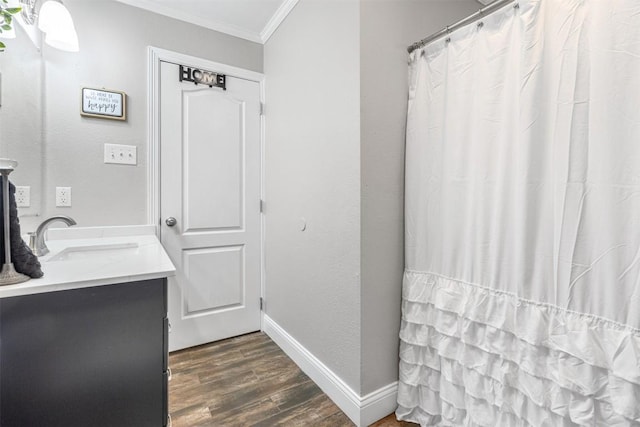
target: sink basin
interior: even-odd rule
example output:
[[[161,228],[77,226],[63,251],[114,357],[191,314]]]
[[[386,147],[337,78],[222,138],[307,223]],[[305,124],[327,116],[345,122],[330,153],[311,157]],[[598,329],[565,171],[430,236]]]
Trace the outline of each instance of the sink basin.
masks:
[[[97,245],[77,246],[68,247],[58,253],[47,260],[46,262],[71,261],[78,261],[92,258],[114,256],[129,255],[135,252],[138,248],[138,244],[134,242],[128,242],[126,243],[118,243]]]

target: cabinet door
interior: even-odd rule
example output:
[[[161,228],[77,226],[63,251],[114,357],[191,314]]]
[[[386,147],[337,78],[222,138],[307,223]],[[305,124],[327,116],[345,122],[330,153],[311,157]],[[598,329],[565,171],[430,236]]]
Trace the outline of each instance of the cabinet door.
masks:
[[[0,424],[4,427],[68,427],[72,426],[113,427],[156,427],[164,425],[166,419],[164,374],[166,365],[164,326],[166,279],[153,280],[10,298],[0,300]]]

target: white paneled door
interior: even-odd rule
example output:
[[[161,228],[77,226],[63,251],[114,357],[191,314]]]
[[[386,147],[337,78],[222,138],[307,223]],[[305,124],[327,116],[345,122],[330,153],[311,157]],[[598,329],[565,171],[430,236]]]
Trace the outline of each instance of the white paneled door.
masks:
[[[161,240],[177,269],[177,275],[169,280],[169,320],[172,326],[169,341],[170,352],[176,350],[238,335],[260,329],[260,274],[261,270],[260,187],[260,87],[258,82],[227,76],[225,89],[179,81],[179,65],[161,61],[160,76],[160,193]]]

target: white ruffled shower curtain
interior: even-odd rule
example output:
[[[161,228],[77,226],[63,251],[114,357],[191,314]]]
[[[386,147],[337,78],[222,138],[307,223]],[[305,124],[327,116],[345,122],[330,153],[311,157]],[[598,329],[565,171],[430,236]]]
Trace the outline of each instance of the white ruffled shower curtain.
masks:
[[[449,42],[439,41],[411,54],[406,165],[406,269],[404,273],[398,417],[425,425],[458,426],[640,426],[640,0],[522,0],[482,19],[482,27],[474,24],[452,33]]]

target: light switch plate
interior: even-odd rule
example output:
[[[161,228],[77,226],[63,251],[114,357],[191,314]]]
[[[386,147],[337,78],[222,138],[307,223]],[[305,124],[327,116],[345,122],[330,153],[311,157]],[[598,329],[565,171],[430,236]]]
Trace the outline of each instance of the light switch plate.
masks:
[[[104,164],[116,164],[137,165],[137,147],[129,145],[109,144],[104,144]]]

